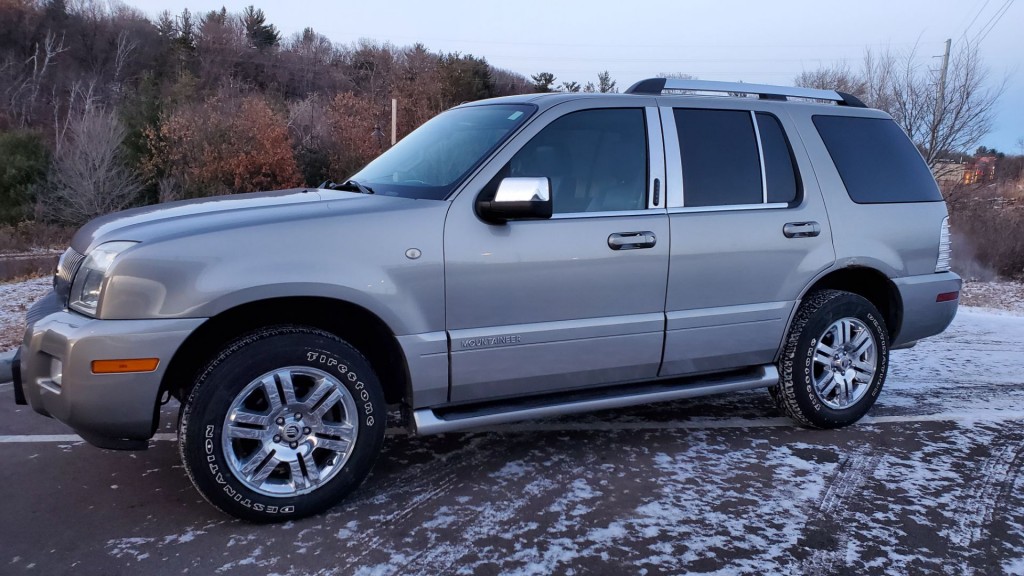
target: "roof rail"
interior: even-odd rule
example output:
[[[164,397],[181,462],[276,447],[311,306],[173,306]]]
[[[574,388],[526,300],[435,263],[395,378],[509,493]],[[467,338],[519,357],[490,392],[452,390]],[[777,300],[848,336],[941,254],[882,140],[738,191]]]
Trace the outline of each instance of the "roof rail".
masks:
[[[785,100],[790,97],[830,101],[846,106],[866,108],[865,104],[855,96],[834,90],[826,90],[798,87],[787,87],[736,82],[727,82],[657,78],[650,78],[638,82],[629,87],[624,93],[631,94],[660,95],[666,90],[684,90],[688,91],[748,94],[756,94],[760,99]]]

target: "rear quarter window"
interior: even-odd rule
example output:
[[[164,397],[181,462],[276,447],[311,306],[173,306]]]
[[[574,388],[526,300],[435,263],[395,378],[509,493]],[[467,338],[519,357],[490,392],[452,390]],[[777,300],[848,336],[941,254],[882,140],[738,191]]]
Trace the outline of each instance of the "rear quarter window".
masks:
[[[816,115],[812,119],[842,179],[850,197],[856,204],[942,201],[942,196],[931,173],[917,149],[898,125],[890,119]]]

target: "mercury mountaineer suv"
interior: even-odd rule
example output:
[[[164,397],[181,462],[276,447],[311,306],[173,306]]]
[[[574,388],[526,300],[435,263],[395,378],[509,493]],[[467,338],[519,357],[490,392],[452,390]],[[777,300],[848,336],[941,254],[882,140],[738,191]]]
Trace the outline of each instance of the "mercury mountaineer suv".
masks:
[[[956,313],[961,279],[951,272],[947,209],[934,180],[914,145],[889,116],[837,91],[660,79],[643,80],[622,94],[532,94],[465,103],[432,119],[341,184],[162,204],[106,215],[83,226],[59,261],[52,292],[31,308],[15,381],[17,401],[67,424],[90,443],[103,448],[144,449],[158,426],[160,404],[172,397],[181,402],[177,437],[186,471],[204,497],[227,513],[253,521],[278,521],[317,513],[339,501],[365,478],[382,446],[389,407],[400,406],[412,433],[435,434],[520,420],[766,387],[777,406],[801,425],[830,429],[855,423],[873,405],[885,381],[890,351],[944,331]]]

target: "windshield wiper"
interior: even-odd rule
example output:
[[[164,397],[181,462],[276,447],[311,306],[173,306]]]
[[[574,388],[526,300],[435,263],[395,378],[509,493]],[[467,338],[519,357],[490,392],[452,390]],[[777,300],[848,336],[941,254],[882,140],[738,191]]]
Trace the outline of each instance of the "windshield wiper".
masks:
[[[365,194],[374,194],[373,189],[358,182],[358,181],[351,179],[343,183],[339,184],[331,181],[327,181],[321,184],[320,188],[359,192]]]

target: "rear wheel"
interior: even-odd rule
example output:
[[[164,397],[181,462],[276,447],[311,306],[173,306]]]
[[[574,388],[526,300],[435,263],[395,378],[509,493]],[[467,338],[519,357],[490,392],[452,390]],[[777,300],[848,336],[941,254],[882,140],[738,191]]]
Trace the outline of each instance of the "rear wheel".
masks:
[[[882,388],[887,373],[889,346],[887,329],[881,315],[871,302],[856,294],[835,290],[821,290],[810,294],[801,305],[788,336],[779,363],[780,383],[770,391],[774,402],[792,418],[805,425],[822,428],[836,428],[855,423],[870,409]]]
[[[347,343],[328,333],[304,327],[284,326],[259,330],[227,346],[199,377],[184,406],[179,433],[181,456],[191,480],[206,499],[230,515],[257,522],[283,521],[324,511],[350,492],[365,478],[382,446],[386,411],[380,384],[366,359]]]

